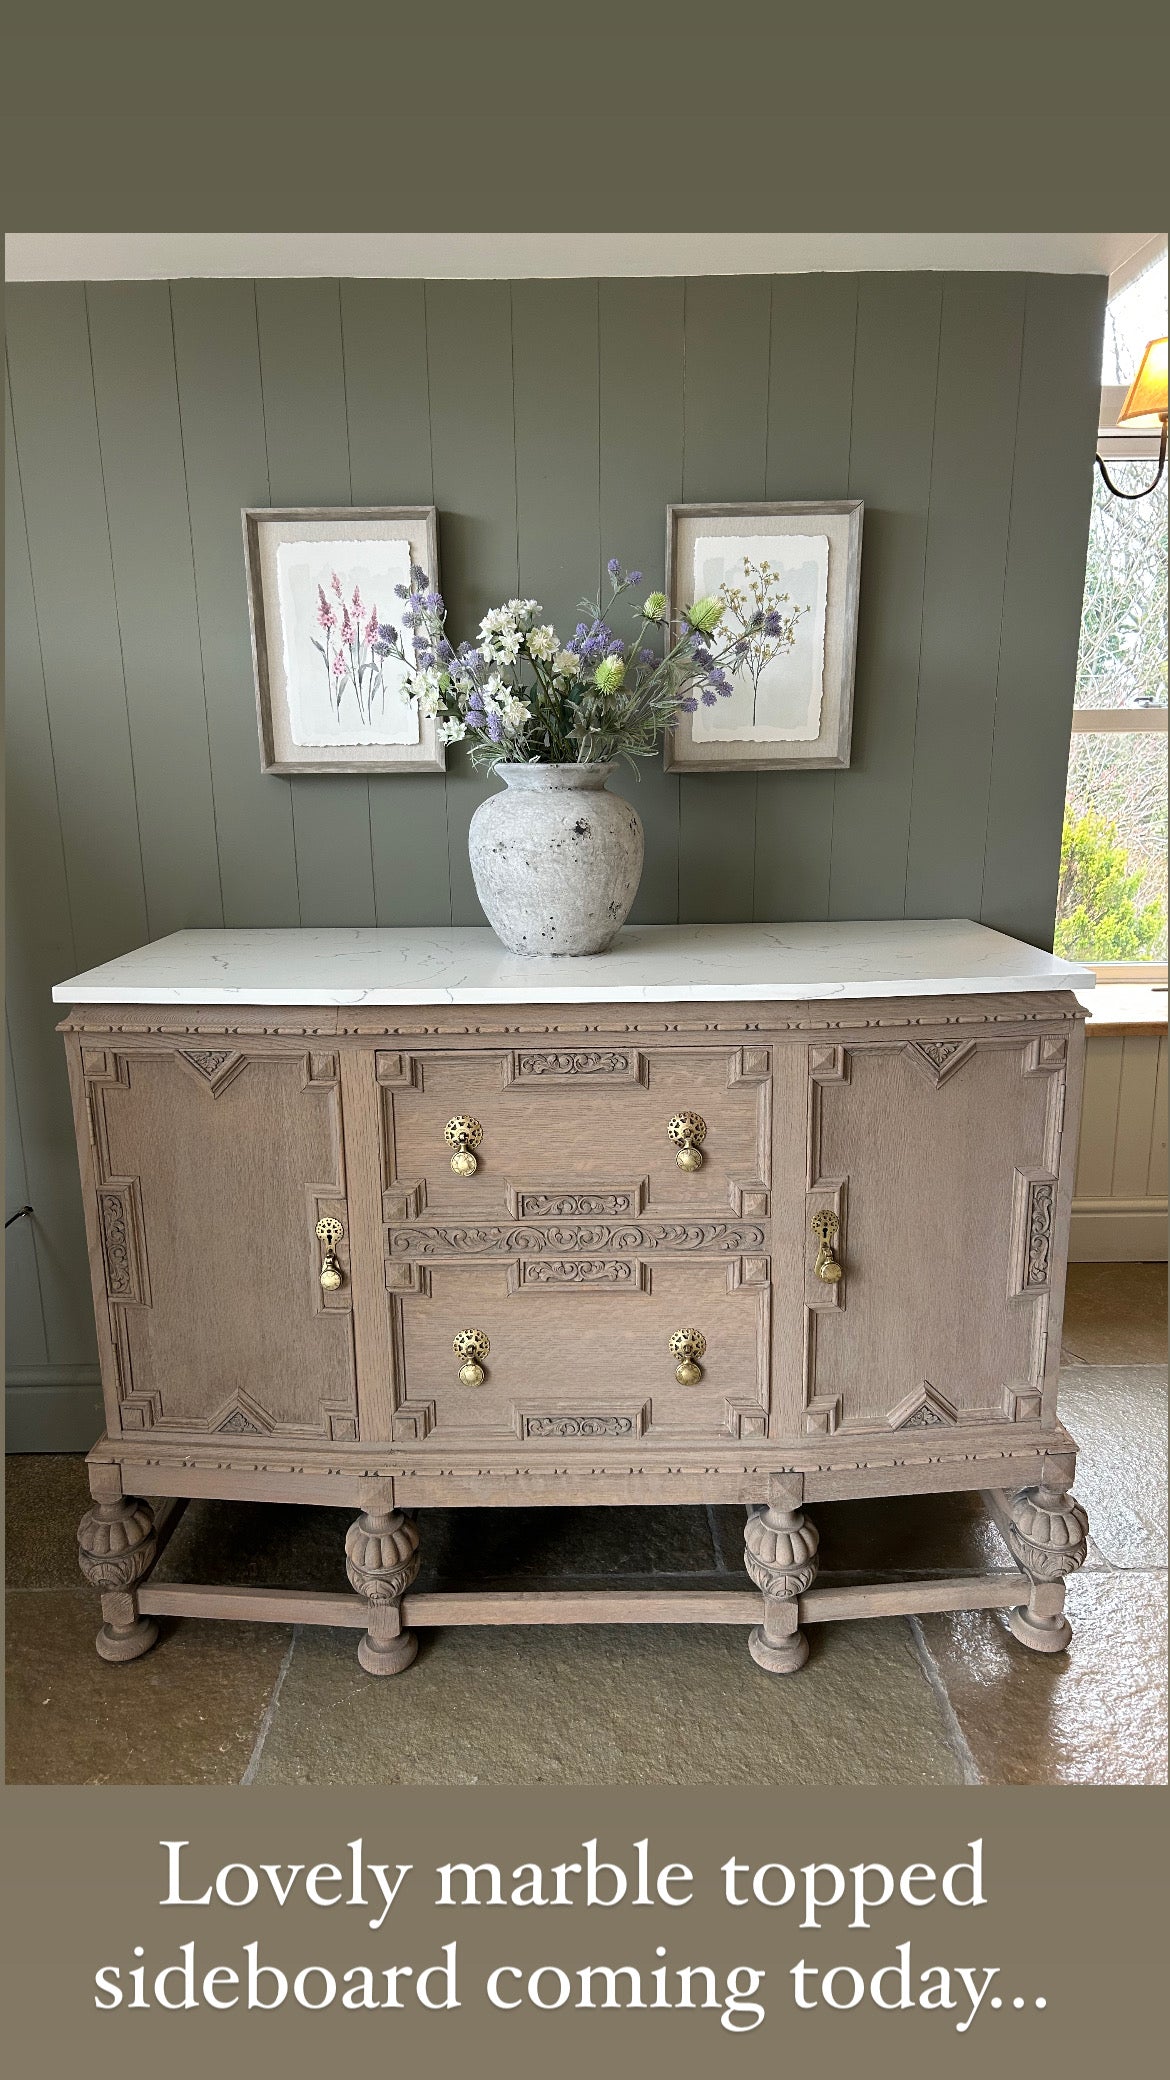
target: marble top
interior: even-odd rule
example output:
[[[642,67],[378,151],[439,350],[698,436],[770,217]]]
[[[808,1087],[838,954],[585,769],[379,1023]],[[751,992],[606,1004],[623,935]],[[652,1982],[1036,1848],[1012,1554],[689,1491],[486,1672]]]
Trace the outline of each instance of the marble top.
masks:
[[[586,957],[523,957],[508,953],[488,927],[184,930],[57,984],[52,995],[57,1003],[316,1005],[491,1004],[688,1001],[780,1001],[1088,989],[1094,973],[968,920],[626,926],[608,953]]]

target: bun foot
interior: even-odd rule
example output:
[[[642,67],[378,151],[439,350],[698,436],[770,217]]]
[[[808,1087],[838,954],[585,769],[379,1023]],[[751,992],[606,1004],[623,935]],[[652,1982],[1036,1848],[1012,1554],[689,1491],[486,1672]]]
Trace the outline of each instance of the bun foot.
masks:
[[[1062,1612],[1048,1616],[1039,1616],[1023,1605],[1008,1611],[1008,1625],[1014,1637],[1033,1651],[1050,1654],[1062,1651],[1071,1643],[1072,1627]]]
[[[134,1622],[126,1626],[103,1624],[96,1637],[96,1650],[100,1658],[111,1663],[126,1663],[141,1657],[152,1648],[158,1637],[158,1626],[154,1618],[139,1616]]]
[[[756,1626],[750,1633],[748,1642],[749,1652],[754,1661],[767,1672],[780,1675],[796,1673],[807,1662],[809,1654],[808,1642],[804,1633],[798,1630],[778,1642],[768,1638],[762,1626]]]
[[[358,1643],[357,1656],[360,1665],[368,1674],[380,1677],[394,1675],[403,1671],[416,1660],[418,1649],[417,1635],[410,1631],[403,1631],[393,1638],[385,1641],[376,1640],[370,1633],[363,1634]]]

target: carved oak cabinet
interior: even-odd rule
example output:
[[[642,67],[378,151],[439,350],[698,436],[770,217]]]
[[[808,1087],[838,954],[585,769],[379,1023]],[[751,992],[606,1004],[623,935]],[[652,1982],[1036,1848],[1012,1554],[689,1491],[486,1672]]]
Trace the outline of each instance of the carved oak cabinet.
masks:
[[[420,1623],[740,1622],[763,1669],[789,1673],[806,1659],[805,1624],[855,1615],[1002,1605],[1018,1640],[1046,1652],[1067,1644],[1063,1578],[1085,1559],[1087,1520],[1070,1492],[1076,1448],[1057,1417],[1056,1381],[1083,1042],[1082,971],[974,924],[953,923],[634,928],[592,960],[515,959],[487,931],[183,932],[62,985],[104,1389],[106,1432],[89,1457],[93,1503],[78,1533],[82,1571],[103,1596],[99,1654],[128,1661],[152,1645],[162,1612],[353,1625],[371,1674],[406,1668]],[[742,1502],[747,1582],[740,1591],[424,1594],[413,1590],[429,1506]],[[980,1578],[816,1587],[818,1500],[983,1489],[1016,1565]],[[190,1497],[351,1505],[345,1557],[352,1595],[156,1582],[154,1560]]]

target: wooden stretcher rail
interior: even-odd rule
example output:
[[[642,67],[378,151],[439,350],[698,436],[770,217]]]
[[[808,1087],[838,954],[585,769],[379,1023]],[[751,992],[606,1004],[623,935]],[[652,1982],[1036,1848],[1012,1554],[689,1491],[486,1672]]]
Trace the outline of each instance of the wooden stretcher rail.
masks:
[[[762,1598],[752,1590],[675,1590],[426,1592],[405,1596],[401,1608],[402,1623],[408,1627],[576,1624],[696,1624],[751,1625],[759,1621]],[[1007,1571],[995,1575],[864,1583],[814,1588],[798,1599],[801,1624],[961,1609],[1007,1608],[1026,1600],[1030,1584],[1022,1574]],[[140,1610],[152,1616],[242,1619],[257,1622],[330,1625],[365,1631],[368,1621],[368,1604],[354,1594],[146,1581],[138,1594]]]

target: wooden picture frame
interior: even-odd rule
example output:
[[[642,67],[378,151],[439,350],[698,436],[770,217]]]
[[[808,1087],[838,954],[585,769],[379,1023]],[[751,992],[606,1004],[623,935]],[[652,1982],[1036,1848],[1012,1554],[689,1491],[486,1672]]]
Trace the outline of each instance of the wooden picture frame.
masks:
[[[262,772],[280,774],[444,772],[446,756],[433,719],[420,716],[401,697],[401,668],[377,650],[376,626],[391,623],[401,631],[402,600],[395,595],[395,583],[409,582],[410,567],[423,568],[432,586],[438,586],[437,516],[435,506],[244,508],[242,522]]]
[[[679,715],[665,736],[664,761],[667,771],[692,772],[835,769],[849,766],[863,513],[861,499],[844,500],[685,504],[667,506],[666,586],[672,622],[696,599],[733,580],[723,567],[750,547],[757,572],[769,545],[800,540],[800,551],[772,551],[778,557],[773,594],[797,609],[788,644],[773,655],[756,654],[754,679],[750,662],[734,675],[731,700]],[[762,701],[764,719],[755,720]]]

